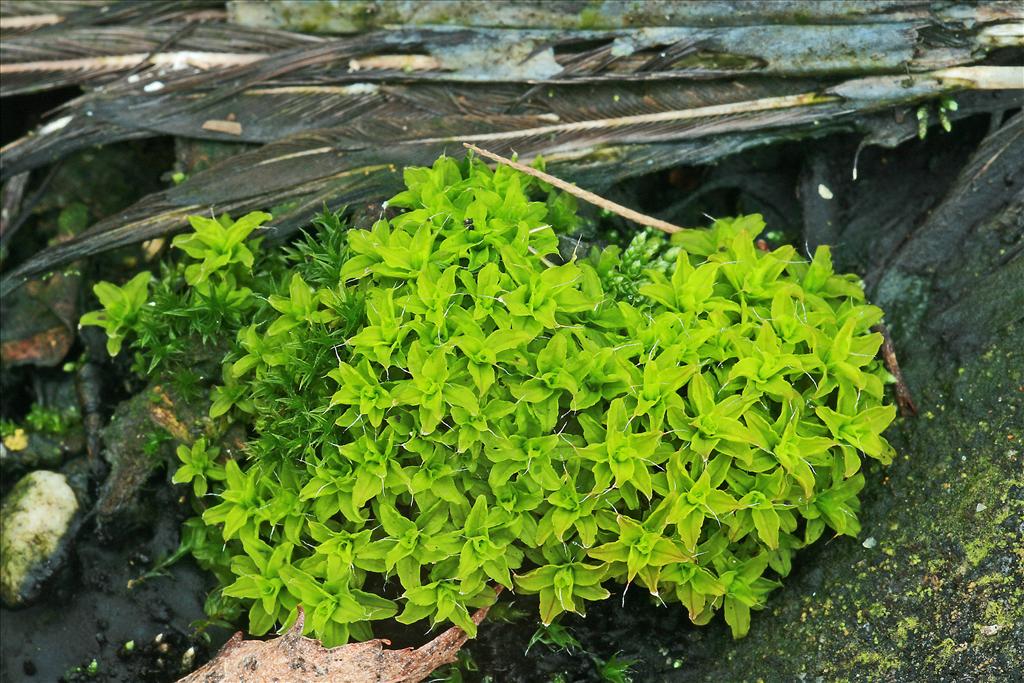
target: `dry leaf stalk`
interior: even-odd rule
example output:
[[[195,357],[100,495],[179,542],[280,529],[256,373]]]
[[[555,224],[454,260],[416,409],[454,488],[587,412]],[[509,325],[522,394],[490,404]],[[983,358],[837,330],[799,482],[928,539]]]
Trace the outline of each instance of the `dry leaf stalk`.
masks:
[[[465,147],[484,157],[513,168],[519,171],[540,179],[584,201],[614,213],[639,224],[661,230],[667,233],[674,233],[683,229],[678,226],[667,222],[641,213],[616,203],[534,168],[509,159],[469,143],[463,143]]]

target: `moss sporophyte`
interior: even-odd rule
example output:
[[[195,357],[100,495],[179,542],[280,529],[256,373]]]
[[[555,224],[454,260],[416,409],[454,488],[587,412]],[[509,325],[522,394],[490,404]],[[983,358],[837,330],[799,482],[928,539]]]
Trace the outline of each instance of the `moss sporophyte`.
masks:
[[[109,330],[112,353],[129,337],[141,371],[165,377],[206,357],[222,368],[222,381],[212,389],[212,425],[205,440],[181,446],[175,482],[191,485],[197,517],[185,527],[195,557],[219,577],[225,599],[248,608],[252,634],[290,623],[303,605],[307,631],[330,645],[371,637],[371,620],[451,622],[475,634],[468,610],[495,601],[495,587],[538,595],[543,623],[607,597],[615,584],[637,583],[666,601],[677,600],[700,625],[720,610],[738,638],[790,567],[793,554],[830,530],[856,536],[862,455],[888,463],[893,453],[881,434],[895,417],[882,392],[888,376],[875,356],[882,337],[869,331],[883,311],[866,303],[857,277],[833,273],[829,249],[821,246],[809,263],[789,245],[765,253],[753,245],[764,224],[758,215],[718,220],[708,229],[682,231],[657,250],[644,241],[622,252],[614,247],[565,261],[558,256],[558,234],[576,228],[575,200],[505,166],[494,171],[471,157],[404,171],[407,189],[388,202],[403,212],[362,230],[329,213],[315,221],[315,232],[283,252],[263,250],[248,236],[270,215],[192,219],[193,232],[175,239],[182,260],[165,263],[158,277],[139,276],[120,288],[102,282],[95,290],[106,311],[84,319]],[[212,446],[233,422],[248,427],[246,457],[232,460]]]

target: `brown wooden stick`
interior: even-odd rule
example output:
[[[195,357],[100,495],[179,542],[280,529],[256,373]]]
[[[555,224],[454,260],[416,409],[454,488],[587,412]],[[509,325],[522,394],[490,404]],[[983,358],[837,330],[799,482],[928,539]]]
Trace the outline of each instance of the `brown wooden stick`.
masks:
[[[886,367],[896,380],[895,387],[897,402],[900,409],[900,414],[904,417],[917,416],[918,410],[913,400],[897,360],[891,336],[886,326],[881,323],[872,327],[873,331],[879,332],[883,338],[883,343],[881,347],[881,351]]]
[[[560,189],[589,203],[612,212],[636,223],[661,230],[667,233],[679,232],[683,228],[667,222],[638,212],[599,196],[546,173],[481,148],[469,143],[463,143],[465,147],[484,157],[513,168],[528,175],[538,178]]]

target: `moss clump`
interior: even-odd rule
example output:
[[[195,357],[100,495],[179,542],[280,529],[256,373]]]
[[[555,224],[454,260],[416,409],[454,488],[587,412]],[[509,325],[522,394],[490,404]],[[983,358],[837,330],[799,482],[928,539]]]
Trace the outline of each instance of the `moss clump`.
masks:
[[[196,545],[198,557],[221,575],[225,594],[248,604],[252,633],[290,622],[303,604],[309,631],[331,644],[369,636],[371,620],[452,622],[475,633],[468,608],[493,602],[495,586],[539,595],[542,621],[609,596],[606,583],[638,583],[660,598],[682,602],[695,623],[706,623],[720,609],[738,638],[800,549],[829,529],[856,535],[862,453],[888,463],[892,450],[880,435],[895,415],[882,400],[886,374],[874,358],[882,338],[868,329],[882,317],[880,309],[866,304],[857,279],[834,274],[827,247],[806,263],[791,246],[761,253],[752,242],[764,227],[759,216],[717,221],[710,230],[688,230],[674,237],[675,262],[637,275],[635,287],[623,286],[623,264],[613,252],[561,263],[556,232],[575,223],[573,200],[505,167],[492,171],[479,161],[442,158],[431,168],[406,169],[407,189],[389,202],[404,211],[365,230],[345,230],[335,216],[320,219],[321,233],[290,252],[289,265],[262,255],[244,240],[268,215],[193,220],[195,232],[174,241],[191,259],[167,268],[161,281],[162,301],[133,310],[143,364],[161,347],[159,322],[169,309],[184,311],[188,334],[202,339],[214,306],[235,329],[210,415],[243,420],[254,429],[247,462],[216,460],[205,446],[180,449],[185,466],[174,479],[184,483],[196,472],[202,521],[219,535]]]

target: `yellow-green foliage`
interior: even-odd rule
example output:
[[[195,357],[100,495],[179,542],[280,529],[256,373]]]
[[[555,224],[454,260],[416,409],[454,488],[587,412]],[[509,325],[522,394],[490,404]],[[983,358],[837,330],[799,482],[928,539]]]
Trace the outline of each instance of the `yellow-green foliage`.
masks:
[[[759,215],[718,221],[708,230],[688,230],[672,238],[679,255],[671,266],[623,281],[623,268],[613,251],[563,263],[558,257],[556,230],[574,221],[573,201],[511,170],[442,158],[432,167],[406,170],[407,189],[389,202],[402,214],[347,233],[334,217],[324,216],[319,234],[292,250],[290,270],[239,251],[240,240],[212,255],[202,253],[200,238],[179,238],[195,260],[168,273],[214,292],[226,282],[246,312],[215,395],[213,415],[240,418],[254,427],[248,460],[215,460],[205,446],[178,449],[185,464],[175,481],[195,481],[204,523],[218,531],[194,546],[200,559],[219,570],[226,594],[250,606],[250,631],[259,634],[291,620],[302,603],[308,630],[330,645],[370,635],[370,620],[453,622],[475,633],[468,609],[494,601],[494,586],[539,595],[542,621],[608,596],[613,584],[634,583],[685,606],[694,622],[706,623],[720,608],[738,638],[749,629],[750,614],[789,571],[792,554],[830,529],[856,535],[862,454],[887,462],[892,454],[881,434],[895,414],[883,401],[884,371],[875,359],[881,338],[868,330],[883,314],[865,302],[857,278],[834,274],[827,247],[807,263],[789,246],[761,253],[752,242],[763,226]],[[240,220],[251,231],[263,216]],[[530,201],[531,193],[546,192],[547,202]],[[222,221],[224,234],[245,233]]]

